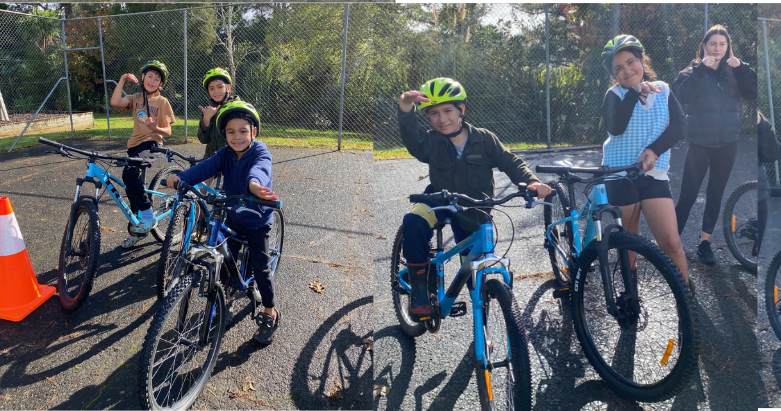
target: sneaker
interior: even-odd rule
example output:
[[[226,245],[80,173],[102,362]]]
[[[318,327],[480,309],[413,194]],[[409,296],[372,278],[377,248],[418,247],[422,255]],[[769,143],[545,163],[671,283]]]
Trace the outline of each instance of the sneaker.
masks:
[[[281,318],[280,312],[275,307],[276,315],[276,321],[273,316],[262,312],[260,314],[260,323],[259,330],[253,335],[253,340],[261,344],[267,345],[273,342],[274,334],[278,328]]]
[[[128,249],[133,247],[140,241],[146,237],[146,235],[137,236],[131,234],[121,243],[121,247],[125,249]]]
[[[423,267],[407,265],[411,268],[411,279],[410,283],[411,289],[409,303],[410,304],[409,311],[412,317],[418,321],[430,318],[432,314],[432,309],[428,294],[428,282],[427,278],[430,264],[426,263]]]
[[[139,224],[131,226],[129,230],[131,234],[145,234],[149,232],[157,226],[157,221],[153,219],[149,220],[141,219]]]
[[[703,263],[710,265],[715,264],[716,260],[711,248],[710,242],[706,240],[701,242],[698,247],[697,253]]]

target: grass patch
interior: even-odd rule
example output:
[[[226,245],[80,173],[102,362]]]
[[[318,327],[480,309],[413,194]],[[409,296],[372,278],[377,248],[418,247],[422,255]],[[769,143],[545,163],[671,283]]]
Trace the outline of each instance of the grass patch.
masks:
[[[413,158],[409,153],[405,147],[401,146],[402,147],[396,147],[379,150],[374,150],[373,154],[374,160],[378,161],[379,160],[404,159]],[[509,150],[516,151],[539,149],[546,149],[548,148],[546,143],[511,143],[504,146]],[[552,148],[563,148],[576,146],[576,144],[558,143],[552,145]]]
[[[310,129],[300,127],[268,124],[262,124],[258,138],[270,146],[285,147],[301,147],[333,149],[337,148],[338,131]],[[372,150],[373,142],[371,133],[342,132],[342,149],[349,150]],[[105,114],[96,114],[94,118],[95,127],[87,130],[79,130],[75,132],[76,139],[87,139],[108,140],[108,128]],[[133,121],[128,115],[111,116],[111,140],[126,140],[131,136]],[[54,141],[71,139],[71,132],[42,133],[38,132],[27,133],[20,139],[15,148],[26,148],[39,145],[38,138],[42,137]],[[172,136],[166,140],[180,142],[184,141],[184,120],[180,118],[172,126]],[[198,118],[188,118],[187,141],[193,143],[200,144],[197,138]],[[17,137],[0,138],[0,152],[8,151]]]

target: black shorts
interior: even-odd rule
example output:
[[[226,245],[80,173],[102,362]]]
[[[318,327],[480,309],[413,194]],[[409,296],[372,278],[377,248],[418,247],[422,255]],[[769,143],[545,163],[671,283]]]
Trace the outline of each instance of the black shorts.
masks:
[[[625,179],[605,181],[609,204],[615,206],[625,206],[634,204],[646,199],[661,198],[673,198],[668,180],[658,180],[648,176],[641,176],[632,180]]]

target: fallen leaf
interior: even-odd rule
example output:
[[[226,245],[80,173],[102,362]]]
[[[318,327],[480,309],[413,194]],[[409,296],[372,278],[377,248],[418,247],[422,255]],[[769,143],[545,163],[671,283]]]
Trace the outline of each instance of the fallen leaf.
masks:
[[[374,238],[382,240],[387,239],[386,237],[382,235],[379,235]]]
[[[373,342],[372,338],[367,338],[369,337],[362,339],[363,348],[367,350],[368,351],[372,351],[373,349]]]
[[[46,221],[46,219],[39,219],[42,221]]]
[[[366,212],[368,210],[364,208],[361,209],[362,212]]]
[[[325,288],[326,287],[319,282],[320,281],[315,280],[309,284],[309,288],[318,293],[322,293]]]
[[[312,241],[308,244],[312,245],[316,242],[314,241]]]
[[[431,334],[440,341],[442,341],[442,337],[437,334]]]
[[[55,386],[57,386],[57,384],[53,379],[49,377],[44,377],[49,381]]]
[[[253,391],[257,391],[256,390],[254,387],[252,382],[249,382],[248,386],[249,390]]]
[[[374,388],[373,392],[375,397],[381,397],[386,396],[388,391],[388,387],[384,385],[375,385]]]
[[[345,269],[344,271],[345,273],[349,273],[351,271],[349,269]]]
[[[115,209],[111,212],[116,213],[119,211]]]

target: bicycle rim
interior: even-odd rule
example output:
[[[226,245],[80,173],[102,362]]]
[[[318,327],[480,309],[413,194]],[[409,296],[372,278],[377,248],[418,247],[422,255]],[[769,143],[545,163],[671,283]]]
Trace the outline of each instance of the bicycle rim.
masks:
[[[531,397],[530,366],[528,352],[521,325],[522,321],[519,309],[508,286],[495,278],[485,283],[485,298],[483,308],[483,339],[482,343],[488,365],[487,369],[481,361],[476,360],[476,373],[479,396],[482,410],[531,410]]]
[[[758,221],[757,212],[758,200],[757,181],[745,183],[736,189],[728,198],[723,215],[724,230],[725,240],[731,252],[740,264],[753,271],[757,269],[758,256],[757,243],[757,225]]]
[[[282,252],[284,236],[284,219],[282,210],[274,209],[272,216],[273,220],[269,234],[269,263],[272,272],[272,276],[276,279],[276,272],[279,266]]]
[[[100,249],[100,231],[97,210],[92,202],[87,200],[80,203],[75,215],[70,236],[68,236],[68,227],[66,227],[61,248],[58,272],[58,289],[61,305],[68,310],[74,310],[80,307],[89,295],[97,269]],[[70,253],[66,252],[68,242],[70,245]]]
[[[568,256],[573,240],[571,233],[571,223],[566,223],[552,228],[551,233],[551,241],[548,250],[554,275],[561,284],[559,285],[568,285],[571,281],[569,271],[568,260],[561,255],[562,250]],[[552,183],[550,187],[554,190],[555,195],[552,194],[545,199],[546,202],[551,202],[553,206],[546,206],[544,210],[544,223],[546,228],[552,223],[567,217],[565,214],[565,208],[569,207],[570,203],[567,197],[566,188],[560,183]]]
[[[781,278],[779,278],[779,269],[781,269],[781,251],[773,259],[770,264],[767,272],[765,293],[766,304],[769,321],[777,337],[781,340],[781,295],[779,295],[779,287],[781,287]]]
[[[168,227],[161,251],[161,257],[158,263],[158,299],[161,299],[168,295],[185,268],[184,255],[183,250],[187,250],[190,238],[186,244],[182,239],[190,222],[189,215],[190,208],[192,204],[188,202],[183,202],[175,211]]]
[[[198,296],[200,273],[183,277],[179,283],[164,300],[161,309],[156,313],[145,342],[140,382],[140,394],[143,405],[153,409],[186,409],[195,402],[210,376],[218,355],[224,327],[224,297],[221,289],[217,288],[213,303],[204,297]],[[204,322],[209,323],[206,344],[198,348],[199,335]]]
[[[672,262],[657,246],[633,234],[620,232],[611,234],[608,253],[609,267],[615,292],[619,294],[625,289],[618,259],[618,249],[637,251],[637,280],[638,298],[636,304],[631,301],[618,304],[640,314],[621,322],[607,312],[603,283],[596,251],[593,244],[588,247],[576,277],[577,286],[573,295],[573,317],[578,338],[589,361],[603,379],[620,394],[639,401],[654,402],[666,400],[678,393],[689,380],[697,365],[697,336],[682,277]]]

